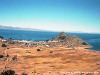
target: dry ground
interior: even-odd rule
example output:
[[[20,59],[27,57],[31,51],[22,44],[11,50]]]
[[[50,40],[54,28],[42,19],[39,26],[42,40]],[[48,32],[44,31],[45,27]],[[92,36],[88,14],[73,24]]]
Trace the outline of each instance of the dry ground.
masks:
[[[100,52],[98,51],[93,51],[82,48],[73,49],[64,47],[52,47],[54,48],[48,47],[32,47],[30,48],[26,47],[22,47],[15,45],[9,45],[7,51],[7,55],[8,53],[10,57],[9,57],[8,61],[4,61],[4,57],[3,59],[0,59],[0,71],[2,71],[4,67],[5,62],[6,64],[6,69],[11,69],[15,70],[18,75],[21,75],[22,72],[27,72],[28,74],[29,75],[86,75],[87,72],[92,72],[87,74],[88,75],[100,75]],[[3,54],[4,52],[4,48],[0,47],[0,54]],[[18,57],[18,59],[13,61],[12,58],[15,55],[19,56]],[[37,49],[41,49],[43,51],[37,51]],[[85,74],[83,73],[81,72],[85,72]],[[92,74],[93,73],[95,74]]]

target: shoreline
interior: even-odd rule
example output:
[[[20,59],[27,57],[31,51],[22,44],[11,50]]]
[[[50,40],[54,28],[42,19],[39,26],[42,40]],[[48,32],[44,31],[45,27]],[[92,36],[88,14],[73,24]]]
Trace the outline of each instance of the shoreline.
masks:
[[[9,44],[16,44],[17,43],[24,44],[24,46],[26,42],[27,44],[26,45],[28,45],[27,47],[31,46],[29,47],[31,47],[32,44],[39,44],[44,45],[48,47],[49,47],[48,42],[49,41],[33,41],[21,40],[17,40],[13,39],[15,40],[11,39],[0,39],[1,42],[2,40],[2,43],[6,43],[9,42]],[[93,46],[89,46],[87,47],[81,47],[88,50],[96,51],[100,51],[100,50],[90,49],[94,47]],[[77,46],[76,48],[78,48]],[[73,48],[73,47],[72,46],[72,48]]]

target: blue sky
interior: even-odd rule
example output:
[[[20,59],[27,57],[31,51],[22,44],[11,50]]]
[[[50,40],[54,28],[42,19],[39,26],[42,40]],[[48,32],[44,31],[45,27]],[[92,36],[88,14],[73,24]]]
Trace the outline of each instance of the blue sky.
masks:
[[[60,31],[64,31],[87,32],[91,32],[100,33],[100,0],[0,0],[0,25],[10,26],[19,27],[24,27],[33,28],[49,30]]]

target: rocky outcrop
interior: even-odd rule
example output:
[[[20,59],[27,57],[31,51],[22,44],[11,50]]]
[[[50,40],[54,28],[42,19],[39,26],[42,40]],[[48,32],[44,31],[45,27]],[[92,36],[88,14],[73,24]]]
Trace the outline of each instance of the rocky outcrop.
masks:
[[[62,44],[63,45],[75,47],[91,47],[91,45],[85,41],[80,38],[78,38],[78,37],[74,35],[70,36],[67,35],[63,32],[62,31],[59,35],[54,38],[48,41],[53,42],[60,43],[60,46]]]

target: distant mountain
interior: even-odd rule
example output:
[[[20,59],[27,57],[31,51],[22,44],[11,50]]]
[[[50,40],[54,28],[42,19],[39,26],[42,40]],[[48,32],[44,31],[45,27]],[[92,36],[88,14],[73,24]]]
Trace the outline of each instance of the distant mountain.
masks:
[[[0,29],[4,29],[15,30],[31,30],[40,31],[41,29],[29,28],[24,28],[18,27],[6,26],[0,25]]]

